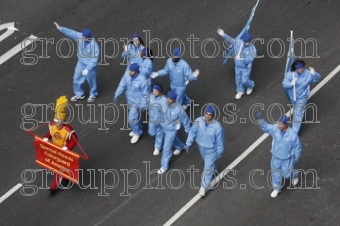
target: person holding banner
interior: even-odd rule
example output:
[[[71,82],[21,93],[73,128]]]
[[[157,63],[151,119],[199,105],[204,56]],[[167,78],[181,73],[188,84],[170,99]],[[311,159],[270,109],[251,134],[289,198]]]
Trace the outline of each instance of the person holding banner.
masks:
[[[176,102],[177,104],[181,104],[185,111],[190,102],[190,98],[185,94],[187,82],[196,80],[199,74],[199,70],[192,71],[188,63],[183,59],[181,57],[183,54],[180,48],[176,47],[172,53],[172,57],[167,60],[165,67],[157,72],[154,72],[151,74],[151,78],[155,78],[159,76],[163,76],[168,75],[170,76],[170,83],[171,89],[177,93],[177,97]]]
[[[273,139],[271,147],[272,158],[271,159],[271,179],[273,191],[272,190],[271,197],[276,198],[281,191],[282,185],[281,186],[282,177],[287,179],[291,179],[293,186],[297,185],[299,181],[299,172],[293,168],[297,165],[301,156],[302,146],[299,138],[296,132],[292,129],[288,127],[288,119],[286,115],[280,117],[277,124],[273,125],[266,122],[263,117],[261,111],[257,110],[254,113],[258,120],[260,127],[264,132],[269,134]]]
[[[220,35],[229,43],[227,44],[233,45],[234,49],[235,74],[236,90],[237,94],[234,98],[239,99],[244,95],[245,91],[247,95],[251,94],[255,85],[254,81],[250,80],[251,71],[252,67],[252,63],[257,55],[257,50],[253,43],[251,43],[252,38],[249,33],[244,33],[240,39],[236,38],[236,39],[232,38],[228,35],[220,28],[216,31]]]
[[[292,129],[299,133],[303,116],[304,116],[305,106],[309,97],[309,87],[311,83],[315,83],[321,80],[321,75],[317,72],[311,67],[308,69],[305,68],[306,63],[302,60],[296,60],[291,66],[290,71],[287,72],[282,83],[284,89],[288,96],[291,103],[294,107],[294,112],[293,117],[294,117]]]
[[[225,143],[224,132],[223,128],[219,122],[214,119],[215,115],[215,110],[212,105],[208,105],[205,110],[205,116],[197,118],[193,124],[188,134],[185,148],[187,152],[195,139],[198,144],[200,153],[204,161],[204,170],[202,174],[201,185],[199,192],[200,196],[205,196],[206,191],[210,189],[210,184],[212,180],[213,175],[217,169],[216,164],[216,160],[222,157],[224,149]]]
[[[53,143],[54,144],[59,147],[64,151],[71,150],[77,145],[77,136],[75,132],[71,126],[65,122],[67,115],[66,110],[68,102],[66,96],[61,96],[57,101],[55,111],[54,121],[49,123],[49,132],[47,132],[42,141],[48,142],[51,138]],[[54,178],[50,187],[49,191],[51,195],[54,195],[57,189],[61,182],[62,177],[55,173]]]

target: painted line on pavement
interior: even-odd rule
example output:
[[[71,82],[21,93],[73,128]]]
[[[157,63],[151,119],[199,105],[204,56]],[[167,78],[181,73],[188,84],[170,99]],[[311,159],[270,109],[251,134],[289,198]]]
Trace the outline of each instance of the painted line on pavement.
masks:
[[[12,188],[2,196],[0,198],[0,204],[6,199],[20,188],[23,186],[21,183],[18,183],[17,185]]]
[[[1,65],[15,55],[24,49],[23,47],[26,47],[32,44],[32,42],[38,39],[38,37],[32,35],[25,39],[14,47],[8,51],[0,57],[0,65]],[[24,42],[26,43],[23,43]]]

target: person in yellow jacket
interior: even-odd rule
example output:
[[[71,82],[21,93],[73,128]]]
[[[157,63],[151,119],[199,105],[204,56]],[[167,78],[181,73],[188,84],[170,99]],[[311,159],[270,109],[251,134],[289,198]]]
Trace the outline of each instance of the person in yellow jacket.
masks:
[[[68,101],[66,96],[61,96],[57,101],[55,109],[55,116],[53,121],[49,123],[49,132],[46,133],[43,139],[46,143],[51,139],[53,144],[59,147],[64,151],[68,150],[72,150],[77,144],[77,136],[75,132],[71,126],[65,122],[67,115],[66,110]],[[49,191],[51,195],[54,195],[61,181],[61,179],[59,175],[55,173],[54,178],[50,187]]]

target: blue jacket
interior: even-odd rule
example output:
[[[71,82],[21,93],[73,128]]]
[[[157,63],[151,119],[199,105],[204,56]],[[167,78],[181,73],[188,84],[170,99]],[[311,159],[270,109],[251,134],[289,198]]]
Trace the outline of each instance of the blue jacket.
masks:
[[[234,46],[234,58],[235,66],[241,68],[251,68],[253,60],[254,60],[257,55],[257,51],[255,46],[251,43],[250,44],[248,47],[245,46],[243,40],[239,39],[234,39],[229,36],[226,34],[225,33],[223,37],[229,44]],[[237,60],[236,57],[237,55],[241,55],[239,56],[244,60]],[[243,46],[241,49],[242,44]]]
[[[194,77],[192,73],[192,70],[188,64],[185,60],[181,58],[177,63],[172,62],[172,58],[169,58],[164,68],[164,69],[158,71],[158,75],[160,76],[164,76],[168,74],[170,75],[170,81],[172,86],[179,87],[185,87],[186,85],[185,83],[186,79],[191,81],[196,80],[198,79]]]
[[[89,43],[84,43],[82,39],[82,33],[80,32],[75,31],[71,29],[63,27],[60,27],[60,31],[69,38],[75,40],[78,44],[77,49],[78,47],[77,55],[78,59],[78,63],[82,64],[82,67],[75,70],[82,70],[86,68],[86,69],[90,71],[93,68],[97,67],[100,53],[100,49],[97,43],[93,37]]]
[[[215,120],[211,123],[207,124],[204,117],[200,117],[196,119],[191,128],[187,138],[186,145],[191,146],[195,138],[198,145],[204,147],[204,148],[215,149],[218,154],[218,156],[221,156],[224,150],[225,145],[224,130],[220,123],[219,122]]]
[[[120,96],[126,89],[125,95],[126,94],[127,103],[128,105],[137,104],[141,109],[142,110],[146,109],[147,97],[149,93],[148,92],[148,86],[145,77],[139,74],[134,78],[129,75],[125,75],[123,76],[115,93],[116,97]]]
[[[163,108],[161,125],[164,130],[168,130],[173,131],[178,129],[176,127],[180,126],[182,124],[186,133],[188,133],[190,129],[190,120],[188,116],[184,110],[183,110],[182,106],[175,103],[174,104],[168,105],[166,109],[164,109]]]
[[[152,92],[150,95],[149,93],[149,101],[148,105],[149,113],[149,122],[154,123],[159,123],[162,118],[162,112],[165,112],[167,107],[168,107],[167,102],[167,98],[163,95],[155,97]]]
[[[293,157],[296,159],[299,159],[301,155],[302,147],[300,140],[297,134],[294,130],[289,127],[288,128],[286,132],[282,135],[280,130],[277,124],[271,125],[273,124],[269,124],[263,119],[259,119],[261,129],[266,133],[267,133],[273,137],[271,153],[276,158],[284,160]]]
[[[128,48],[127,52],[123,51],[121,56],[125,59],[129,60],[128,61],[128,66],[133,63],[136,63],[141,64],[142,60],[142,57],[140,55],[141,52],[145,47],[142,45],[141,44],[137,47],[132,43],[127,44]]]
[[[296,98],[299,99],[304,98],[308,98],[309,96],[309,85],[316,82],[320,81],[321,77],[320,73],[315,72],[315,75],[311,74],[309,70],[308,69],[304,69],[303,73],[299,76],[297,72],[294,72],[294,77],[297,78],[296,85],[295,84],[296,94]],[[293,100],[294,96],[293,86],[291,86],[291,83],[293,79],[293,72],[290,71],[285,74],[285,77],[282,83],[283,87],[288,95],[289,95],[290,99]]]

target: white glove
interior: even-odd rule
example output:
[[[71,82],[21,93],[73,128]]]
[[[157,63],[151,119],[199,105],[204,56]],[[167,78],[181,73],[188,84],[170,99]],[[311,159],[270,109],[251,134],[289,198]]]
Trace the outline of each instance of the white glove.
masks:
[[[125,53],[126,51],[127,53],[128,49],[127,45],[125,45],[123,46]]]
[[[181,124],[179,123],[177,124],[176,125],[176,130],[179,130],[181,128]]]
[[[193,73],[193,77],[197,78],[199,74],[199,70],[197,68]]]
[[[65,151],[69,149],[65,146],[63,147],[62,148],[63,151]]]
[[[224,36],[225,33],[224,32],[222,29],[218,28],[217,33],[222,36]]]
[[[156,72],[151,72],[153,73],[149,76],[152,78],[156,78],[159,74]]]
[[[244,59],[239,56],[241,55],[237,55],[236,58],[236,60],[241,60],[242,61]]]
[[[310,72],[313,76],[315,73],[315,72],[314,68],[310,67],[309,68]]]
[[[294,78],[291,83],[291,86],[295,86],[296,84],[297,78]]]
[[[87,75],[89,71],[86,69],[85,68],[82,72],[82,75],[85,76]]]
[[[58,30],[60,30],[60,25],[59,27],[58,23],[54,22],[55,25]]]
[[[45,137],[43,139],[44,142],[48,142],[49,139]]]

